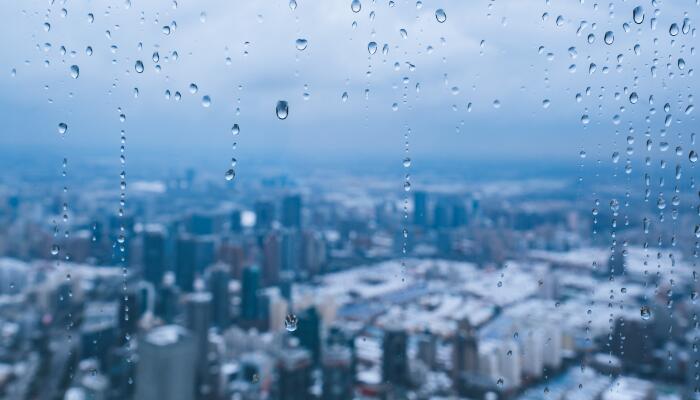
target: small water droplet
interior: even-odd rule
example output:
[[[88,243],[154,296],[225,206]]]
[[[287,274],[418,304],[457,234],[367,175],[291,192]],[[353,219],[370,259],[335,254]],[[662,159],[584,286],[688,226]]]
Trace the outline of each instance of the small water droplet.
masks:
[[[368,43],[368,51],[370,55],[372,55],[376,53],[377,49],[377,43],[373,41]]]
[[[202,101],[201,102],[202,106],[206,108],[210,107],[211,103],[211,99],[209,95],[206,95],[202,97]]]
[[[62,122],[58,124],[58,130],[59,134],[64,135],[67,131],[68,126],[67,125],[67,124]]]
[[[444,23],[446,20],[446,14],[444,10],[442,9],[437,9],[435,12],[435,16],[437,21],[440,23]]]
[[[607,31],[604,36],[604,42],[608,45],[612,45],[614,41],[614,35],[612,31]]]
[[[279,119],[282,120],[286,119],[288,115],[289,110],[287,101],[279,100],[276,105],[276,114]]]
[[[58,245],[57,244],[53,244],[51,248],[51,254],[54,255],[54,256],[58,254],[60,249]]]
[[[651,311],[649,307],[645,305],[640,308],[640,314],[643,320],[649,320],[651,316]]]
[[[306,39],[300,38],[295,41],[297,50],[302,51],[306,49],[308,43]]]
[[[235,175],[235,171],[231,168],[232,169],[228,169],[225,174],[225,179],[228,181],[230,181],[234,179]]]
[[[141,60],[137,60],[135,63],[135,71],[138,73],[143,73],[144,69],[144,65],[142,61]]]
[[[671,36],[675,36],[678,35],[679,31],[679,27],[678,26],[676,23],[672,23],[670,27],[669,28],[669,33]]]
[[[298,323],[298,319],[296,315],[290,313],[286,315],[284,322],[286,331],[292,332],[296,331]]]

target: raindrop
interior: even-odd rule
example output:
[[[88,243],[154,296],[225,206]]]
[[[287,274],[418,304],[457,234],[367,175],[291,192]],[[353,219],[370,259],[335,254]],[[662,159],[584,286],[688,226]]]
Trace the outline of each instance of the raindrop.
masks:
[[[232,169],[228,169],[225,174],[225,179],[228,181],[230,181],[234,179],[235,175],[235,171],[231,168]]]
[[[633,9],[633,19],[636,24],[640,24],[643,23],[644,19],[644,11],[642,7],[643,6],[638,6]]]
[[[649,320],[651,316],[651,311],[649,307],[645,305],[640,308],[640,312],[642,319],[647,320]]]
[[[307,40],[302,38],[298,38],[295,43],[297,50],[302,51],[306,49],[308,44]]]
[[[277,102],[276,107],[276,114],[279,119],[282,120],[286,119],[289,111],[288,104],[286,101],[281,100]]]
[[[581,122],[584,126],[585,125],[589,124],[590,120],[590,117],[586,114],[585,114],[581,116]]]
[[[678,35],[679,31],[679,28],[677,24],[676,23],[672,23],[669,29],[669,33],[671,36],[675,36]]]
[[[402,38],[405,39],[407,38],[407,32],[406,30],[402,28],[403,29],[399,29],[401,30],[399,31]]]
[[[289,6],[292,11],[294,11],[297,7],[297,2],[294,0],[290,0],[289,2]]]
[[[59,253],[59,246],[57,244],[53,244],[51,248],[51,254],[55,256],[56,255]]]
[[[407,168],[411,166],[411,159],[409,157],[405,157],[403,161],[403,165],[406,169]]]
[[[341,98],[342,102],[346,102],[348,99],[348,94],[347,92],[343,92]]]
[[[361,8],[361,4],[359,0],[352,0],[351,5],[351,10],[355,13],[356,13],[360,12]]]
[[[614,35],[612,31],[607,31],[604,36],[604,42],[608,45],[612,45],[614,41]]]
[[[59,134],[64,135],[66,132],[68,127],[66,123],[61,122],[61,123],[58,124],[58,130]]]
[[[286,331],[292,332],[296,331],[298,322],[298,318],[293,314],[292,315],[291,313],[286,315],[284,322]],[[359,0],[358,3],[359,5]]]
[[[629,99],[630,103],[635,104],[637,103],[638,99],[638,94],[636,92],[632,92],[629,97]]]
[[[211,106],[211,99],[209,95],[206,95],[202,97],[202,103],[201,101],[202,106],[206,108]]]
[[[372,55],[376,53],[377,49],[377,43],[373,41],[368,43],[368,51],[370,55]]]
[[[696,151],[695,150],[691,150],[689,153],[688,157],[690,162],[692,163],[696,163],[698,160],[698,155]]]
[[[79,76],[79,67],[76,65],[72,65],[70,68],[70,74],[72,78],[77,79]]]
[[[231,132],[233,136],[237,136],[240,132],[240,128],[238,124],[234,124],[231,129]]]
[[[138,73],[143,73],[144,69],[144,65],[142,61],[138,60],[137,60],[135,64],[135,71]]]
[[[435,12],[435,16],[437,21],[440,23],[444,23],[446,20],[446,14],[443,9],[437,9]]]
[[[192,83],[189,86],[189,90],[191,94],[193,94],[197,93],[198,89],[198,86],[196,84]]]

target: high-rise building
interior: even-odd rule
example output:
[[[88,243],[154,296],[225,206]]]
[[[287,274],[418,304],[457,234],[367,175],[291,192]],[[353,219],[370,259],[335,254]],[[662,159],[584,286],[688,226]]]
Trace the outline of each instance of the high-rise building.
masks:
[[[621,359],[625,368],[631,370],[642,373],[649,373],[653,371],[653,351],[654,349],[652,324],[654,319],[643,320],[639,314],[630,314],[616,318],[612,339],[611,348],[612,353]]]
[[[166,325],[154,329],[146,334],[140,342],[138,347],[139,357],[136,376],[136,387],[135,400],[163,399],[174,400],[193,400],[195,396],[196,359],[197,345],[192,335],[183,328],[175,325]]]
[[[279,281],[282,260],[281,253],[281,244],[278,232],[273,231],[267,234],[263,240],[263,261],[262,259],[263,267],[263,283],[267,286],[276,285]]]
[[[196,371],[197,377],[196,384],[199,390],[206,381],[208,369],[208,361],[209,344],[208,333],[211,322],[212,294],[205,292],[195,292],[188,294],[185,298],[186,322],[186,326],[191,333],[196,343],[196,359],[197,367]]]
[[[163,286],[159,289],[155,309],[155,314],[158,316],[167,324],[173,323],[179,311],[179,305],[180,292],[179,288],[175,285],[174,278],[172,272],[165,275]]]
[[[143,275],[145,280],[151,283],[158,288],[162,283],[166,265],[165,258],[165,234],[162,227],[149,226],[143,233],[142,249],[143,255]]]
[[[215,245],[212,237],[195,237],[187,235],[183,235],[177,239],[176,246],[176,266],[175,270],[177,286],[187,293],[193,290],[195,276],[202,273],[205,267],[211,265],[215,257]]]
[[[293,195],[284,196],[282,203],[282,225],[285,227],[299,229],[302,223],[302,200],[300,195],[297,194]]]
[[[184,236],[178,238],[176,242],[176,260],[175,273],[177,286],[182,290],[186,292],[192,291],[194,286],[196,257],[196,239],[190,236]]]
[[[207,283],[208,289],[212,295],[212,307],[211,311],[212,319],[212,324],[223,330],[228,327],[230,320],[230,296],[229,292],[230,276],[229,268],[226,264],[218,263],[208,269],[207,274]]]
[[[246,260],[244,248],[241,244],[230,241],[225,241],[219,246],[218,259],[228,265],[230,269],[230,274],[233,279],[241,279],[242,270]]]
[[[241,293],[241,305],[240,316],[243,321],[248,322],[253,322],[258,320],[260,316],[260,313],[258,309],[258,291],[260,287],[260,271],[257,266],[250,266],[243,269]]]
[[[313,361],[316,365],[320,360],[321,352],[321,318],[315,307],[311,307],[296,315],[298,319],[297,330],[292,334],[299,339],[300,346],[308,350],[311,354]]]
[[[382,377],[384,382],[394,385],[394,386],[407,387],[409,382],[408,358],[407,353],[407,332],[398,325],[392,326],[385,328],[382,346]]]
[[[353,360],[351,350],[344,346],[335,344],[330,346],[324,351],[322,359],[322,373],[323,379],[322,396],[322,400],[350,400],[354,397],[353,388],[355,375],[353,369]]]
[[[294,276],[298,276],[300,273],[301,247],[300,233],[295,230],[289,230],[282,233],[281,250],[281,270],[291,272]]]
[[[310,398],[309,391],[312,383],[311,376],[312,365],[310,353],[304,349],[294,348],[284,350],[281,354],[278,367],[278,394],[280,400],[306,400]]]
[[[477,373],[479,370],[478,361],[479,357],[478,348],[478,341],[476,331],[467,318],[463,318],[458,323],[457,331],[453,339],[453,365],[453,378],[458,379],[465,373]]]
[[[242,218],[241,220],[242,215],[240,210],[234,210],[231,212],[230,219],[230,231],[236,233],[240,233],[242,230]]]
[[[416,191],[414,194],[414,224],[418,226],[424,227],[428,225],[427,197],[427,193],[422,191]]]
[[[275,219],[275,207],[273,203],[265,200],[266,201],[257,201],[254,206],[254,210],[256,217],[255,229],[259,230],[265,230],[270,229]]]

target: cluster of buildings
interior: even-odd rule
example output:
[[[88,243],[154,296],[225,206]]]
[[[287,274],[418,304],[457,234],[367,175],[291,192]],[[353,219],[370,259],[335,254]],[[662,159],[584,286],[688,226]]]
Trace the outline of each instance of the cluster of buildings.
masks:
[[[540,184],[523,182],[520,190],[503,195],[491,185],[450,192],[438,189],[412,192],[408,218],[403,218],[401,194],[392,194],[379,182],[363,184],[365,191],[329,191],[316,182],[292,185],[280,178],[268,180],[246,192],[265,194],[230,203],[222,192],[189,176],[170,183],[137,183],[127,204],[131,213],[121,217],[104,217],[109,197],[93,190],[93,197],[60,199],[3,193],[0,272],[0,393],[7,398],[120,399],[378,399],[694,399],[700,376],[696,306],[697,285],[692,254],[681,248],[606,244],[590,234],[593,221],[587,206],[560,194],[569,189],[549,185],[550,197]],[[52,221],[54,230],[42,229],[40,221]]]

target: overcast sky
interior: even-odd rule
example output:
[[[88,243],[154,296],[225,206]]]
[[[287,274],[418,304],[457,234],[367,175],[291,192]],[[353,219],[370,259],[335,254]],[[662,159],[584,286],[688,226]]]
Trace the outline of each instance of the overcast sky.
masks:
[[[360,12],[354,13],[348,0],[297,0],[293,11],[287,0],[233,1],[194,0],[166,1],[27,1],[0,2],[4,42],[0,57],[0,117],[3,121],[0,142],[3,152],[24,150],[79,154],[118,154],[120,129],[126,130],[128,157],[182,161],[191,158],[221,159],[224,165],[231,158],[341,158],[360,161],[373,158],[402,159],[405,128],[410,127],[410,152],[414,158],[487,159],[555,159],[576,161],[581,150],[606,158],[614,150],[623,151],[631,131],[640,155],[648,125],[659,142],[665,114],[662,104],[669,102],[674,123],[666,129],[669,142],[689,144],[688,133],[697,129],[696,111],[684,114],[700,83],[691,73],[698,55],[690,53],[697,40],[694,31],[699,9],[696,0],[658,1],[657,12],[650,1],[581,2],[571,0],[425,1],[419,9],[415,1],[363,0]],[[289,102],[289,118],[280,121],[274,113],[278,99]],[[668,29],[674,21],[681,28],[684,18],[689,18],[690,31],[671,36]],[[646,18],[640,25],[632,22],[632,9],[642,4]],[[233,154],[231,125],[240,124],[237,150]],[[448,19],[440,24],[434,16],[437,8],[444,9]],[[606,45],[603,34],[612,30],[615,42]],[[303,52],[294,43],[299,37],[308,41]],[[64,139],[58,131],[59,122],[69,125]],[[377,53],[368,54],[368,42],[378,43]],[[632,90],[640,96],[636,105],[628,100]],[[78,79],[71,77],[71,65],[79,66]],[[203,95],[212,98],[210,107],[202,107]],[[137,60],[145,65],[142,73],[135,72]],[[591,116],[588,126],[581,123],[583,113]],[[187,89],[192,82],[199,88],[194,95]],[[678,58],[684,58],[685,68],[678,68]],[[595,42],[588,43],[588,34],[595,34]],[[657,112],[644,122],[652,107]],[[653,93],[656,104],[650,105],[648,99]],[[615,114],[620,115],[619,124],[612,122]],[[650,71],[656,61],[656,78]],[[381,54],[385,43],[389,54]]]

